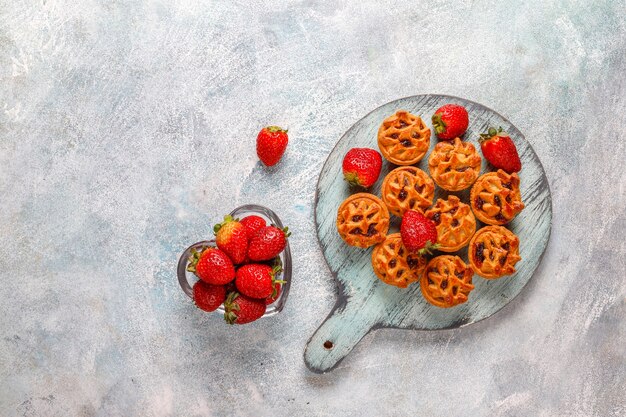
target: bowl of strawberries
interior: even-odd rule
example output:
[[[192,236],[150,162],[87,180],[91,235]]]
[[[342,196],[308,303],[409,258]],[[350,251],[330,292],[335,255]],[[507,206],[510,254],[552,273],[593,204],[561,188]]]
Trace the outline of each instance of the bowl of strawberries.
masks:
[[[291,279],[292,262],[288,238],[290,234],[277,215],[271,210],[263,206],[250,204],[241,206],[235,209],[214,227],[215,238],[194,243],[185,250],[179,258],[177,274],[181,288],[194,302],[198,308],[208,312],[218,311],[223,314],[226,322],[230,324],[244,324],[279,313],[283,308],[288,296]]]

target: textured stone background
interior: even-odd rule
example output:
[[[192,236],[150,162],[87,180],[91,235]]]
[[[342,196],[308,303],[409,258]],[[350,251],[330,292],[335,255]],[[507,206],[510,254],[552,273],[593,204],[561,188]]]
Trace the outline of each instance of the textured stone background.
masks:
[[[625,226],[626,3],[619,1],[453,1],[414,2],[234,1],[4,1],[0,1],[0,342],[0,416],[241,416],[245,415],[392,416],[622,416],[626,414],[626,267]],[[325,375],[310,374],[301,359],[305,343],[335,303],[335,287],[316,243],[312,206],[316,179],[326,155],[343,132],[368,111],[395,98],[420,93],[446,93],[478,101],[500,112],[525,133],[544,163],[553,193],[554,221],[551,243],[536,276],[518,298],[493,318],[462,330],[435,332],[380,330],[368,335],[335,371]],[[284,313],[249,326],[227,327],[217,315],[202,314],[180,290],[175,279],[176,256],[191,242],[205,238],[211,225],[234,206],[252,201],[275,209],[293,231],[294,281]],[[278,167],[265,170],[255,158],[254,139],[259,127],[270,123],[289,127],[291,142],[285,158]]]

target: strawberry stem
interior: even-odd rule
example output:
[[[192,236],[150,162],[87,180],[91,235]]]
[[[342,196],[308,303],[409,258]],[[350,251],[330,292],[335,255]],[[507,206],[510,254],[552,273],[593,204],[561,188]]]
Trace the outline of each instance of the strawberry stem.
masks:
[[[446,124],[442,119],[440,114],[437,113],[432,116],[432,122],[437,134],[445,133],[447,125]]]
[[[207,246],[202,246],[200,251],[196,250],[195,248],[191,250],[191,254],[188,259],[188,264],[186,270],[190,272],[196,272],[196,268],[197,264],[198,263],[203,252],[209,248],[211,247]]]

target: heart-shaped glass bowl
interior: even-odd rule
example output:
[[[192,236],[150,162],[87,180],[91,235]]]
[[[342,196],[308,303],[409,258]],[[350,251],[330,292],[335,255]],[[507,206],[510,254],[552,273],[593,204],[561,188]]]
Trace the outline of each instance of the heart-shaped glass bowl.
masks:
[[[280,295],[275,302],[267,306],[267,309],[263,317],[271,316],[278,313],[283,309],[288,297],[291,282],[292,264],[289,242],[287,241],[286,247],[279,256],[281,260],[283,271],[275,278],[286,281],[282,286]],[[189,263],[189,258],[193,250],[201,250],[202,247],[211,246],[215,246],[215,239],[195,243],[186,249],[182,254],[179,259],[177,270],[177,274],[180,285],[183,291],[193,300],[193,285],[199,280],[194,273],[187,271],[187,267]],[[265,207],[258,205],[249,204],[241,206],[233,210],[230,214],[233,218],[241,219],[250,215],[257,215],[265,219],[268,224],[272,224],[282,229],[284,227],[279,217],[271,210]],[[223,304],[216,311],[224,313]]]

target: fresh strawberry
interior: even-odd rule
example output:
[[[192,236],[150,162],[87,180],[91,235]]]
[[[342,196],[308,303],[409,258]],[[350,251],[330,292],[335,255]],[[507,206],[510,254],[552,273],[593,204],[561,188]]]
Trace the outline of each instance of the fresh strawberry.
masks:
[[[245,226],[228,214],[222,223],[216,224],[214,227],[214,232],[216,236],[216,243],[219,249],[225,252],[235,264],[241,264],[245,259],[248,247],[248,239],[247,230]]]
[[[257,320],[265,314],[266,306],[264,300],[253,299],[235,292],[229,294],[224,304],[225,310],[224,318],[228,324],[245,324]]]
[[[344,179],[352,185],[357,185],[367,188],[375,184],[379,177],[382,164],[382,158],[379,152],[369,148],[352,148],[345,154],[343,161],[343,171]]]
[[[488,161],[496,168],[501,169],[509,173],[519,172],[521,169],[521,162],[515,145],[508,134],[502,131],[501,126],[497,131],[494,127],[488,129],[488,133],[479,135],[482,137],[479,140],[483,154]]]
[[[223,286],[210,285],[199,279],[193,286],[194,301],[197,307],[205,311],[210,312],[214,311],[226,300],[226,288]]]
[[[223,285],[231,281],[235,278],[235,269],[231,260],[224,252],[219,249],[212,247],[206,247],[200,252],[194,249],[189,259],[187,270],[196,274],[200,279],[209,284],[216,285]]]
[[[455,104],[446,104],[438,109],[432,116],[432,122],[438,137],[443,140],[450,140],[463,135],[468,127],[469,120],[467,110],[462,106]]]
[[[246,229],[247,233],[248,239],[252,239],[253,236],[261,229],[267,226],[266,220],[259,216],[255,215],[251,215],[241,219],[240,223],[243,224]]]
[[[275,280],[275,276],[283,270],[279,268],[273,268],[264,264],[250,264],[243,266],[237,270],[235,282],[237,288],[240,293],[249,297],[257,299],[264,299],[270,296],[272,293],[276,282],[282,283],[282,281]]]
[[[437,243],[437,231],[435,223],[416,210],[408,210],[403,216],[400,228],[402,241],[407,250],[413,252],[417,252],[423,255],[438,247]]]
[[[259,159],[267,166],[272,166],[278,163],[284,153],[288,143],[288,138],[287,131],[277,126],[270,126],[262,129],[257,137],[256,148]]]
[[[273,291],[271,295],[265,299],[265,305],[269,305],[273,303],[279,298],[282,291],[282,285],[279,281],[274,284],[274,288]]]
[[[288,228],[280,229],[274,226],[268,226],[260,230],[256,234],[249,243],[248,254],[251,261],[262,261],[269,260],[277,256],[285,247],[287,242],[287,238],[290,234]]]

